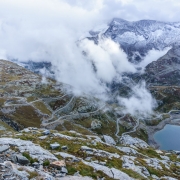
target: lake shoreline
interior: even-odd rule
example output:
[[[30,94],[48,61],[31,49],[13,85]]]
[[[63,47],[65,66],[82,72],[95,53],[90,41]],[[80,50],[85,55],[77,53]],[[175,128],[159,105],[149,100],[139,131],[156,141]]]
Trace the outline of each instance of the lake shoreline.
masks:
[[[158,125],[154,126],[147,126],[147,127],[146,131],[147,129],[148,139],[148,144],[153,147],[159,149],[160,147],[160,145],[155,141],[154,136],[155,133],[163,129],[167,124],[180,126],[180,118],[179,121],[174,121],[177,120],[172,117],[169,118],[168,118],[164,120],[161,121]]]

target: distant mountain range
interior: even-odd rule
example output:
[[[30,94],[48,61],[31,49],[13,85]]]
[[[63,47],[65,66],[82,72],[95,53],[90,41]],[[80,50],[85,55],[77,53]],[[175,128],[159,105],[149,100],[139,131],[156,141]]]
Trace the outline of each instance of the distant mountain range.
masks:
[[[141,61],[143,56],[150,50],[152,49],[161,50],[167,47],[173,47],[179,44],[180,36],[180,22],[173,22],[171,23],[167,22],[163,22],[152,20],[143,20],[131,22],[122,19],[116,18],[111,21],[108,27],[105,31],[103,29],[103,33],[99,31],[90,31],[90,35],[89,39],[93,39],[97,44],[100,37],[101,38],[110,38],[114,41],[119,43],[128,56],[130,61],[135,61],[133,62]]]
[[[137,80],[143,79],[147,82],[148,86],[157,85],[168,85],[166,86],[180,85],[180,26],[180,22],[163,22],[152,20],[143,20],[131,22],[118,18],[114,18],[108,26],[104,27],[99,30],[92,30],[88,33],[91,34],[87,38],[94,41],[97,45],[101,37],[102,38],[109,38],[116,42],[120,44],[122,49],[126,52],[130,61],[136,64],[143,60],[143,59],[150,50],[154,49],[158,50],[162,50],[167,47],[171,47],[167,54],[160,58],[154,61],[146,66],[144,74],[135,74],[131,75],[131,78]],[[24,67],[25,67],[33,71],[33,72],[40,73],[40,69],[44,68],[48,71],[50,76],[53,77],[53,73],[51,70],[51,63],[45,62],[34,62],[30,61],[27,63],[22,63]],[[112,88],[119,89],[119,85],[112,83]]]

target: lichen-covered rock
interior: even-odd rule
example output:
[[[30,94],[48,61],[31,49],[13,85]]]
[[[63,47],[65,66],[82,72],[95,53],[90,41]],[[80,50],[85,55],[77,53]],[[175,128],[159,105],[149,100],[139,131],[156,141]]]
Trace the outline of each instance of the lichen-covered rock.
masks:
[[[61,180],[93,180],[93,179],[89,177],[75,176],[65,176],[67,177],[62,177]]]
[[[90,148],[86,146],[82,146],[81,149],[81,150],[86,152],[86,154],[89,154],[102,157],[111,158],[109,159],[114,158],[121,158],[119,157],[121,156],[116,153],[110,153],[106,151],[101,150],[93,148]]]
[[[126,146],[131,146],[132,145],[139,148],[146,148],[150,146],[145,142],[142,140],[138,138],[134,138],[128,135],[125,135],[120,138],[120,143]]]
[[[2,153],[6,151],[10,148],[8,145],[2,145],[4,146],[0,146],[0,153]]]
[[[60,169],[62,168],[60,167],[66,167],[66,164],[64,160],[60,160],[62,161],[55,161],[50,163],[50,166],[53,167]]]
[[[17,147],[21,153],[26,152],[28,152],[32,158],[40,160],[42,160],[42,161],[47,159],[52,160],[57,160],[57,158],[52,154],[48,151],[44,149],[38,145],[35,144],[30,141],[21,140],[21,139],[5,138],[0,138],[0,145],[8,145],[17,146]]]
[[[21,155],[15,155],[11,158],[13,159],[15,163],[18,163],[22,165],[26,165],[29,164],[29,160],[25,157]]]
[[[12,179],[21,180],[29,180],[30,174],[33,174],[35,179],[43,179],[54,180],[56,179],[47,173],[41,170],[38,170],[32,167],[28,166],[23,166],[11,163],[12,162],[6,161],[5,162],[0,164],[1,172],[3,172],[2,177],[3,180],[8,180]]]
[[[55,149],[61,146],[59,145],[61,144],[55,143],[54,144],[50,144],[51,149]]]
[[[123,180],[133,180],[133,178],[132,178],[123,172],[117,169],[113,168],[109,168],[105,166],[101,165],[98,164],[93,162],[89,162],[83,161],[83,163],[92,167],[97,171],[101,171],[111,178]]]
[[[116,143],[114,139],[110,136],[106,135],[103,135],[103,137],[106,143],[112,145],[116,145]]]
[[[139,166],[135,165],[134,160],[135,162],[136,157],[130,156],[124,156],[121,158],[123,161],[123,168],[130,169],[136,172],[142,176],[146,178],[149,176],[150,176],[150,174],[146,168],[142,166]]]
[[[131,154],[135,155],[139,153],[134,149],[129,147],[122,147],[116,146],[117,149],[129,155]]]

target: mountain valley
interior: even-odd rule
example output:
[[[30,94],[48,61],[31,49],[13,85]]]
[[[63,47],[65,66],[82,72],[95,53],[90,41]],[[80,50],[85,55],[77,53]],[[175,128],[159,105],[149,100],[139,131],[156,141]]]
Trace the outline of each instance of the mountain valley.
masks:
[[[180,151],[174,150],[158,150],[159,146],[154,139],[154,134],[158,131],[164,128],[166,124],[180,125],[180,48],[179,44],[180,32],[180,23],[166,23],[157,21],[145,20],[134,22],[129,22],[122,19],[115,18],[109,25],[108,29],[103,32],[95,32],[91,31],[88,39],[98,45],[100,40],[108,38],[119,44],[127,56],[129,61],[137,68],[135,73],[123,73],[120,77],[121,80],[105,83],[101,80],[102,84],[106,84],[110,91],[108,91],[108,99],[104,99],[87,93],[76,93],[75,88],[71,85],[56,80],[55,75],[53,71],[51,62],[35,62],[31,61],[27,62],[0,60],[0,179],[22,179],[73,180],[107,180],[118,179],[122,180],[145,179],[149,179],[176,180],[180,179]],[[132,90],[140,83],[144,83],[144,87],[154,100],[156,105],[151,113],[146,116],[142,113],[131,113],[126,111],[125,105],[119,103],[118,98],[130,99],[134,95],[141,100],[135,92],[141,89]],[[153,59],[144,69],[143,73],[142,68],[138,66],[144,59],[148,52],[153,49],[160,51],[168,47],[170,48],[167,53],[157,59]],[[45,77],[41,71],[42,69],[48,71],[48,76]],[[94,73],[98,70],[93,63]]]

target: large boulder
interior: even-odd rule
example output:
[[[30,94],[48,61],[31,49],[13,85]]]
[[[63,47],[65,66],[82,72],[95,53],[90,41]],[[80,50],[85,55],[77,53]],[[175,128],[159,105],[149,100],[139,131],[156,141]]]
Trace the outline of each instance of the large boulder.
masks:
[[[2,145],[4,146],[0,146],[0,154],[6,151],[11,147],[7,145]]]
[[[50,160],[57,160],[57,158],[52,154],[48,151],[44,149],[38,145],[35,144],[30,141],[20,140],[22,139],[5,138],[0,138],[0,144],[4,145],[8,145],[9,147],[9,145],[16,146],[19,150],[21,153],[26,152],[28,152],[30,156],[34,159],[37,159],[43,161],[47,159]]]
[[[51,149],[56,149],[61,146],[57,143],[53,143],[55,144],[50,144]]]
[[[112,145],[116,145],[116,143],[114,139],[110,136],[106,135],[103,135],[103,137],[106,143]]]
[[[50,166],[58,169],[61,169],[62,167],[66,167],[66,164],[64,160],[59,160],[61,161],[55,161],[50,163]]]
[[[29,160],[25,157],[21,155],[14,155],[12,158],[14,162],[14,163],[18,163],[22,165],[26,165],[29,164]]]
[[[144,141],[138,138],[134,138],[128,135],[123,135],[122,137],[121,135],[120,142],[120,143],[126,146],[134,146],[138,148],[146,148],[150,146]]]

